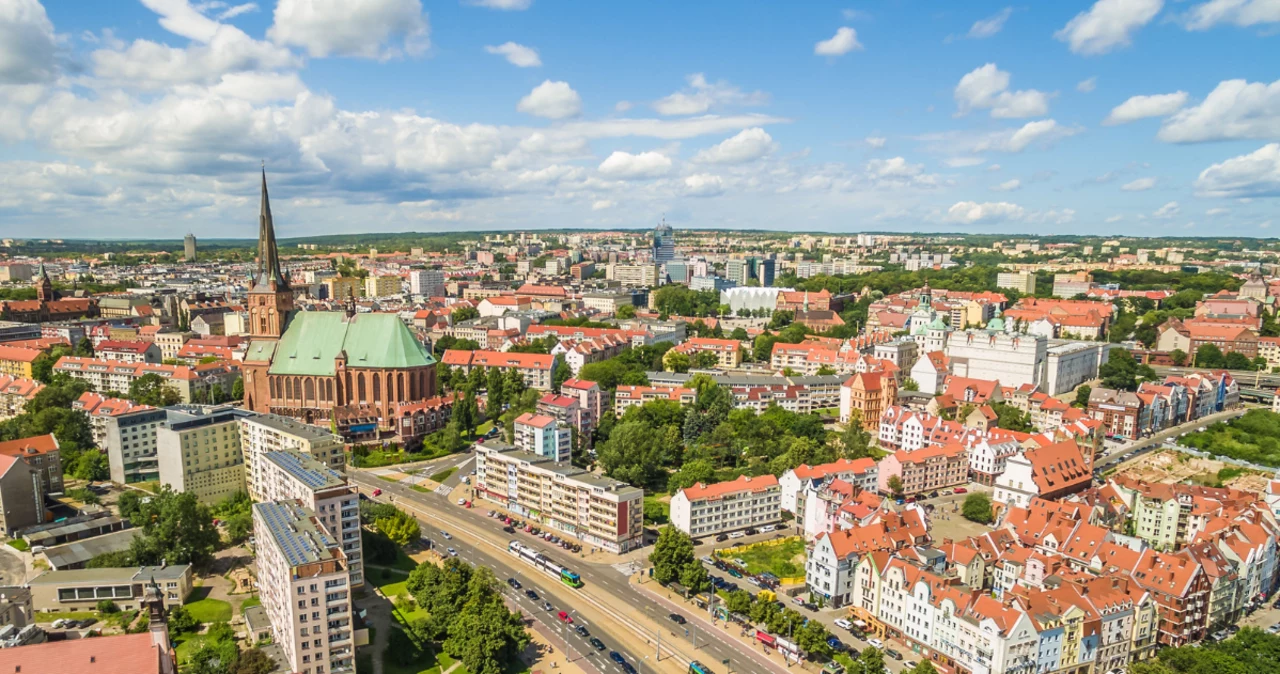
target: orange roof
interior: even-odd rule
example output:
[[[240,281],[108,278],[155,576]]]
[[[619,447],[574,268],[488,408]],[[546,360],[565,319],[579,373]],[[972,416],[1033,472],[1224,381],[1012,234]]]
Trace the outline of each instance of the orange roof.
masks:
[[[803,464],[794,469],[795,475],[801,479],[825,478],[831,475],[850,473],[860,474],[868,472],[876,466],[875,460],[867,457],[854,460],[842,459],[830,463],[811,466]]]
[[[716,483],[709,485],[702,483],[680,490],[689,501],[721,498],[726,495],[742,492],[761,492],[778,486],[777,476],[765,475],[754,477],[744,475],[735,480]]]
[[[67,672],[78,672],[82,674],[158,674],[168,668],[161,666],[171,658],[169,653],[152,644],[152,634],[144,633],[58,641],[35,644],[0,650],[0,670],[7,673],[38,674],[53,674]]]
[[[60,446],[53,434],[41,435],[4,442],[0,442],[0,455],[17,456],[39,455],[58,450]]]
[[[44,353],[43,350],[11,346],[0,345],[0,361],[5,361],[30,363]]]
[[[440,362],[452,366],[501,367],[531,368],[546,370],[550,370],[555,362],[555,356],[544,354],[512,353],[478,350],[472,351],[447,349]]]
[[[532,426],[538,428],[544,428],[555,425],[556,419],[550,416],[534,414],[525,412],[515,419],[515,423]]]

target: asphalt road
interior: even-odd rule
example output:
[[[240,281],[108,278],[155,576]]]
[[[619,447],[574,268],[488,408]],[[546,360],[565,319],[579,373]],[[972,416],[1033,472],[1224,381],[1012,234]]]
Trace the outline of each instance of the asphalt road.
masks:
[[[460,556],[484,554],[483,563],[503,579],[514,576],[523,583],[537,573],[539,587],[547,587],[553,580],[507,554],[505,547],[488,539],[517,540],[532,545],[553,561],[579,573],[585,583],[583,588],[575,590],[560,585],[556,589],[573,594],[573,601],[562,602],[574,608],[602,611],[637,637],[662,642],[664,663],[673,655],[686,666],[689,660],[696,659],[708,664],[719,663],[726,659],[751,666],[734,666],[735,671],[786,671],[780,665],[751,650],[750,646],[729,638],[710,628],[684,630],[668,618],[670,611],[633,587],[629,581],[630,573],[611,565],[588,563],[523,533],[513,535],[502,532],[500,521],[488,517],[482,500],[473,510],[449,504],[446,497],[434,493],[426,494],[352,470],[348,476],[367,494],[374,488],[383,489],[382,498],[394,493],[396,504],[413,503],[416,515],[425,515],[431,532],[443,528],[456,536],[460,532],[476,536],[483,545],[474,546],[465,553],[456,545]],[[642,613],[664,629],[658,631],[627,613]],[[601,634],[600,638],[611,648],[621,640]],[[624,653],[630,662],[635,662],[634,653]],[[652,660],[654,652],[639,654]],[[439,543],[439,534],[429,537]],[[681,611],[688,618],[694,618],[686,611]],[[605,657],[604,663],[615,665]]]

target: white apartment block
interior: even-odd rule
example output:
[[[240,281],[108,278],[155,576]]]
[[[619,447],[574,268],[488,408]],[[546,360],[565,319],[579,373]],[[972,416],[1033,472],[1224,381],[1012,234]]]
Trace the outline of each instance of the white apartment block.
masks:
[[[781,519],[781,491],[777,477],[770,475],[752,477],[744,475],[736,480],[707,485],[701,483],[679,491],[670,501],[670,522],[678,529],[695,538],[778,523]]]
[[[433,296],[442,296],[446,294],[444,272],[437,270],[414,270],[409,273],[410,293],[414,295]]]
[[[294,449],[313,458],[332,470],[341,473],[345,472],[345,450],[341,437],[332,434],[326,429],[302,423],[292,419],[272,414],[261,414],[240,419],[241,446],[243,453],[243,464],[249,495],[256,501],[266,500],[263,494],[261,457],[269,452],[287,449]]]
[[[103,420],[103,440],[98,444],[107,450],[111,480],[119,484],[126,484],[159,479],[159,470],[157,452],[157,431],[167,418],[167,413],[164,409],[148,408],[121,414],[117,416],[91,417],[91,421]]]
[[[997,279],[997,288],[1008,289],[1015,290],[1024,295],[1034,295],[1036,284],[1036,277],[1034,273],[1030,272],[1015,272],[1011,273],[1003,272],[998,274]]]
[[[246,491],[239,421],[252,416],[252,412],[230,407],[176,407],[166,409],[166,420],[156,431],[156,454],[160,484],[171,486],[176,492],[193,493],[202,504],[213,505],[238,492]]]
[[[297,674],[343,674],[355,671],[350,581],[346,557],[337,542],[329,536],[310,509],[294,501],[254,503],[253,514],[259,590],[263,608],[271,624],[274,640],[284,654],[288,670]]]
[[[1049,346],[1046,353],[1046,379],[1041,389],[1049,395],[1054,396],[1072,391],[1081,384],[1097,378],[1099,369],[1109,356],[1111,345],[1104,342],[1089,342],[1069,341]]]
[[[569,427],[560,425],[554,417],[538,414],[524,413],[514,421],[514,434],[515,446],[522,451],[545,457],[556,462],[565,462],[571,460],[572,442],[572,433]]]
[[[999,381],[1002,386],[1016,388],[1026,384],[1039,386],[1045,383],[1048,341],[1044,336],[1010,334],[983,330],[967,330],[952,334],[946,345],[946,355],[949,361],[951,374],[962,377]]]
[[[348,484],[346,477],[307,455],[292,449],[264,453],[260,462],[260,487],[264,492],[264,501],[297,500],[312,510],[320,524],[333,539],[339,541],[347,560],[351,587],[363,586],[362,541],[358,505],[359,498],[357,488]]]
[[[606,267],[606,275],[609,280],[613,280],[624,286],[639,287],[650,287],[659,285],[661,274],[659,266],[654,264],[624,265],[617,264]]]
[[[616,553],[626,552],[641,546],[643,537],[643,490],[629,485],[596,475],[566,463],[558,463],[499,441],[489,441],[476,444],[475,488],[477,497],[495,502],[509,511],[543,526],[575,537],[586,544]]]

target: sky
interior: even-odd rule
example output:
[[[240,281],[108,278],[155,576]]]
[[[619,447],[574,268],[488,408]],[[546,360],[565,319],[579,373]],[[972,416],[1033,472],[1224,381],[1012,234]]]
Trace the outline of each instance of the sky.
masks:
[[[277,230],[283,236],[369,232],[651,227],[663,217],[676,228],[1268,237],[1280,214],[1280,0],[1120,0],[1033,2],[886,0],[855,2],[448,0],[202,0],[0,0],[0,236],[90,238],[253,237],[256,233],[260,169],[266,163]]]

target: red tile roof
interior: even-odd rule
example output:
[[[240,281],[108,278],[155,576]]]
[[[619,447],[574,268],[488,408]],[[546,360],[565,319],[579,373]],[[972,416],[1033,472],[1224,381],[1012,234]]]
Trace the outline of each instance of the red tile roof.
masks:
[[[681,490],[690,501],[721,498],[725,495],[742,492],[761,492],[778,486],[777,476],[765,475],[754,477],[744,475],[735,480],[722,482],[709,485],[702,483]]]
[[[0,650],[0,671],[7,673],[41,674],[158,674],[163,671],[162,662],[169,660],[169,653],[152,644],[151,633],[141,633],[49,642]]]

